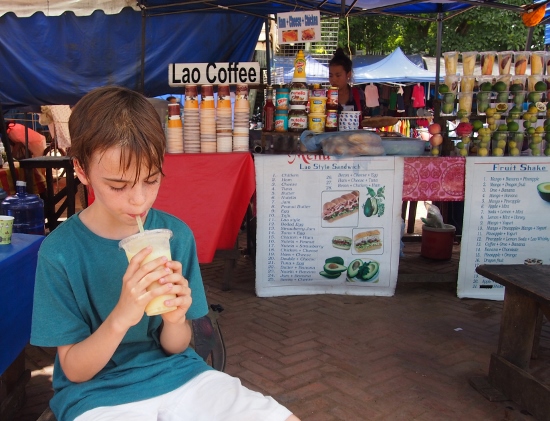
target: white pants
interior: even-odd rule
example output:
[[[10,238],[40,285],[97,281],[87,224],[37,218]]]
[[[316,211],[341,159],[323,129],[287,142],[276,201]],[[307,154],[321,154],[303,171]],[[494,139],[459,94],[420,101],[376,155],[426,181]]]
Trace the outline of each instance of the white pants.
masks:
[[[250,390],[242,385],[239,379],[222,372],[211,370],[201,374],[174,391],[146,400],[113,406],[95,408],[86,412],[75,419],[75,421],[217,421],[284,421],[291,415],[290,411],[278,403],[272,398]]]

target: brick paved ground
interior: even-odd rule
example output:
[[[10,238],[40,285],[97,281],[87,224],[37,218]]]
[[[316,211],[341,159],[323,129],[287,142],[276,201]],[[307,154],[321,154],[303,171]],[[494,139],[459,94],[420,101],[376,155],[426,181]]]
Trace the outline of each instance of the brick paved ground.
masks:
[[[209,302],[221,304],[225,309],[220,318],[228,353],[227,372],[240,377],[247,386],[273,396],[291,409],[304,421],[404,420],[525,421],[535,419],[510,402],[490,403],[468,385],[468,377],[487,374],[490,353],[496,350],[502,302],[456,298],[456,280],[459,246],[455,246],[454,258],[448,262],[433,262],[420,257],[420,243],[405,243],[405,257],[401,259],[397,289],[394,297],[367,297],[323,295],[258,298],[254,293],[254,265],[249,257],[242,257],[235,268],[231,291],[221,291],[222,261],[202,266]],[[51,396],[50,378],[53,350],[28,346],[27,363],[34,374],[27,387],[28,401],[13,421],[35,421]],[[550,349],[550,327],[544,325],[541,351],[548,356]]]

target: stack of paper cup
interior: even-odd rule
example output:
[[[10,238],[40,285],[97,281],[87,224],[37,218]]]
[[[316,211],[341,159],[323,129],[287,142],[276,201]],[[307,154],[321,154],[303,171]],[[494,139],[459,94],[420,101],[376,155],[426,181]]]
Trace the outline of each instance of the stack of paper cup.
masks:
[[[232,114],[230,92],[229,85],[219,85],[218,88],[217,113],[216,127],[217,143],[217,152],[232,152],[233,147],[232,142]]]
[[[233,140],[233,151],[236,152],[243,151],[249,152],[249,113],[248,90],[248,85],[244,84],[237,84],[236,91],[236,96],[234,117]]]
[[[180,104],[168,104],[168,120],[166,130],[166,136],[167,142],[166,149],[168,153],[184,153],[184,143],[182,123],[181,119],[180,110],[181,112]]]
[[[184,148],[186,153],[200,153],[201,149],[200,138],[200,129],[198,92],[197,85],[186,85],[185,90],[184,117],[183,131],[184,137]]]
[[[201,88],[200,117],[200,133],[201,153],[211,153],[217,151],[216,134],[216,114],[213,90],[213,85],[202,85]]]

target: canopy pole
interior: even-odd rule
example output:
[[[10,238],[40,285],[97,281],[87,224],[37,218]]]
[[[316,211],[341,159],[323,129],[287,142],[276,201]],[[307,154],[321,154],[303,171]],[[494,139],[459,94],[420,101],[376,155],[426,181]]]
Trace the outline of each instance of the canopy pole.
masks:
[[[144,94],[145,90],[144,89],[144,83],[145,61],[145,46],[146,38],[145,34],[146,30],[146,21],[145,10],[143,7],[141,10],[141,42],[140,73],[140,77],[138,89],[138,93]]]
[[[535,27],[534,26],[528,28],[526,44],[525,49],[525,51],[529,51],[531,49],[531,45],[533,37],[533,35]]]
[[[270,29],[270,20],[269,16],[265,19],[266,42],[265,46],[266,50],[266,56],[267,78],[267,85],[270,86],[271,84],[271,56]]]
[[[441,47],[442,40],[443,22],[443,14],[441,13],[442,5],[438,3],[437,8],[438,8],[437,19],[437,26],[436,49],[436,67],[435,72],[436,76],[435,81],[435,90],[433,102],[434,102],[434,115],[439,116],[440,112],[441,106],[438,93],[439,87],[440,77]]]

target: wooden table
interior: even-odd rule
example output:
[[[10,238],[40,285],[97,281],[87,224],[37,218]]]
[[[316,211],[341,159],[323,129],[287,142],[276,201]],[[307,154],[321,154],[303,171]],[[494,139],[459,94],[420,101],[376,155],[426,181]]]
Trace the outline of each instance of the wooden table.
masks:
[[[540,332],[540,323],[543,313],[550,321],[550,265],[481,265],[476,268],[476,272],[495,282],[505,286],[505,293],[497,353],[492,353],[488,377],[470,379],[470,384],[490,400],[503,400],[501,394],[518,404],[528,411],[539,421],[550,421],[550,389],[549,385],[534,377],[529,370],[532,354],[536,349]]]

